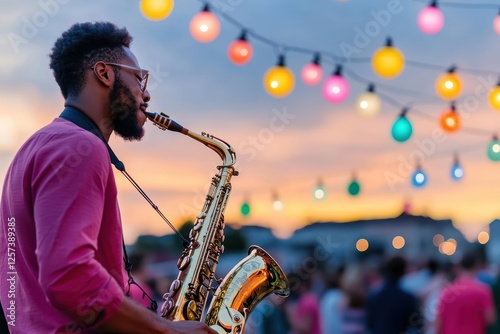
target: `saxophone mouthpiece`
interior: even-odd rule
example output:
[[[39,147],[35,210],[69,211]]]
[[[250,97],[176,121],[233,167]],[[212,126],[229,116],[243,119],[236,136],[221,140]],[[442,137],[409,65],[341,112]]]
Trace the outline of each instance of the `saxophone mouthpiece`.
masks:
[[[180,132],[187,135],[189,131],[189,130],[173,120],[169,118],[169,116],[163,113],[157,114],[159,113],[153,112],[143,111],[147,118],[151,121],[162,130],[168,130],[176,132]]]

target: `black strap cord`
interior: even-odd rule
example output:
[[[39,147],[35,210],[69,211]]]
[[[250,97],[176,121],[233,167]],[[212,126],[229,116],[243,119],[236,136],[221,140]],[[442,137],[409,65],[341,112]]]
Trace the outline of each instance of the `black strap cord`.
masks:
[[[147,195],[126,171],[124,164],[120,161],[103,136],[96,124],[81,111],[71,106],[66,106],[65,108],[59,117],[65,119],[90,132],[94,134],[102,140],[106,146],[110,157],[111,162],[131,183],[161,217],[183,241],[183,246],[187,248],[189,241],[183,237],[181,233],[177,230],[158,208],[158,207]],[[158,307],[157,302],[150,297],[139,284],[135,282],[131,273],[132,266],[127,253],[124,240],[122,238],[123,248],[123,257],[128,278],[128,289],[125,295],[130,296],[130,288],[131,284],[138,286],[143,293],[143,297],[145,296],[151,301],[150,309],[156,313]]]

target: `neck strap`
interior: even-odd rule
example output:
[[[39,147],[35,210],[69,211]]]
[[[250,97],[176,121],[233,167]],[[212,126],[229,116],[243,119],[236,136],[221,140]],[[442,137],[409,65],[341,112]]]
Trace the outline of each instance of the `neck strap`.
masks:
[[[73,107],[66,106],[59,117],[65,119],[86,130],[92,133],[101,139],[106,146],[110,157],[111,163],[120,171],[126,175],[127,179],[131,180],[135,186],[136,184],[126,172],[124,164],[120,161],[103,136],[96,124],[86,115],[81,111]],[[132,265],[129,259],[123,237],[123,230],[122,233],[123,258],[125,265],[125,269],[128,276],[128,289],[125,295],[130,296],[130,288],[131,284],[138,286],[143,293],[143,297],[145,296],[151,301],[150,308],[155,314],[158,306],[156,301],[154,300],[135,282],[131,273]],[[143,193],[142,188],[139,192]]]

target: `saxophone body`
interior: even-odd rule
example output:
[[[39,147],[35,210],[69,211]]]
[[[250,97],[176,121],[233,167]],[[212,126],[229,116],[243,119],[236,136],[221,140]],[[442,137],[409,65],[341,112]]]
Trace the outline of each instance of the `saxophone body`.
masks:
[[[224,212],[231,189],[231,177],[239,174],[234,167],[236,155],[232,147],[222,140],[206,133],[197,134],[183,127],[164,114],[145,112],[148,119],[161,129],[180,132],[205,145],[216,152],[222,158],[222,164],[217,167],[218,171],[211,181],[210,187],[201,211],[195,220],[189,235],[189,243],[181,255],[177,263],[179,271],[177,278],[173,281],[168,292],[163,297],[164,301],[160,316],[173,321],[203,321],[218,332],[239,334],[243,333],[246,320],[259,301],[272,293],[285,297],[289,295],[289,283],[282,269],[270,255],[258,246],[250,247],[248,256],[243,259],[221,280],[216,279],[215,272],[219,259],[224,250]],[[211,303],[207,309],[207,302],[211,297]]]

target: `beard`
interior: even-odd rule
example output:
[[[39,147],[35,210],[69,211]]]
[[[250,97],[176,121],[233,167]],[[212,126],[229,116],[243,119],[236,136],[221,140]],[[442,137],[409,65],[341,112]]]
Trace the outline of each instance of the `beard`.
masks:
[[[109,111],[110,118],[113,129],[119,136],[126,140],[140,140],[144,135],[144,130],[140,124],[136,114],[139,107],[135,100],[134,96],[130,90],[119,76],[116,76],[116,78],[112,88],[109,94],[109,98],[110,102]]]

